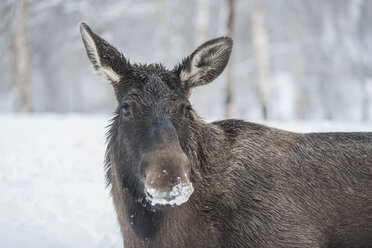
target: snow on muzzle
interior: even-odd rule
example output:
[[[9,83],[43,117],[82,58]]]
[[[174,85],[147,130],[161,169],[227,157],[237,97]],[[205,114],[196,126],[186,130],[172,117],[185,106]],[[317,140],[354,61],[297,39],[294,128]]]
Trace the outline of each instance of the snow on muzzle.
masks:
[[[159,152],[154,152],[144,156],[141,162],[142,171],[144,172],[144,192],[148,201],[154,206],[159,205],[163,206],[170,205],[180,205],[188,201],[194,190],[194,189],[189,177],[190,173],[190,162],[186,155],[181,151],[176,153],[169,151],[161,151]]]
[[[184,183],[179,180],[179,183],[175,185],[168,191],[164,191],[160,189],[154,188],[150,186],[146,188],[146,193],[147,199],[152,203],[150,204],[154,206],[157,205],[180,205],[188,201],[190,197],[194,190],[194,189],[191,182],[187,183]]]

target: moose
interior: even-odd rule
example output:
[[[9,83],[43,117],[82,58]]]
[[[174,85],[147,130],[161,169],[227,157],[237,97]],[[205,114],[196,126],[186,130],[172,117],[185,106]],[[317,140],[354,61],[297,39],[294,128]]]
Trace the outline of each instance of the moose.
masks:
[[[372,247],[372,132],[334,133],[294,133],[236,119],[225,120],[207,123],[200,118],[192,107],[189,99],[192,89],[209,83],[221,74],[228,62],[234,41],[228,37],[222,37],[205,42],[171,70],[160,64],[133,64],[113,46],[93,32],[85,23],[80,23],[80,32],[89,59],[95,71],[112,84],[118,105],[108,131],[105,166],[107,182],[111,187],[112,196],[125,247],[287,247]]]

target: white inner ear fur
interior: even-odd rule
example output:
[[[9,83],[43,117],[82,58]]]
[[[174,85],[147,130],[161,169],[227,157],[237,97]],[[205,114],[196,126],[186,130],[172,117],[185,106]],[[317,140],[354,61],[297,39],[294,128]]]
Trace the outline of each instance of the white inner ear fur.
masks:
[[[211,44],[208,45],[199,50],[192,58],[190,62],[190,71],[184,70],[181,71],[180,78],[182,81],[186,81],[191,79],[192,77],[192,81],[197,81],[211,69],[213,68],[222,52],[225,50],[226,46],[225,42],[222,40],[215,43]],[[203,67],[199,67],[197,66],[202,59],[209,61],[208,65]],[[212,54],[208,51],[216,47],[220,48]],[[208,58],[205,57],[208,56]]]
[[[93,59],[90,59],[94,69],[94,71],[106,80],[116,83],[120,81],[120,76],[115,72],[110,67],[102,66],[100,58],[98,53],[97,48],[93,39],[90,35],[86,30],[85,28],[82,28],[81,32],[83,40],[84,40],[86,45],[86,49],[87,49],[89,54],[93,55]]]
[[[184,70],[181,71],[180,77],[181,81],[186,81],[190,79],[191,77],[195,81],[199,80],[200,76],[201,69],[206,69],[204,68],[197,67],[198,63],[199,64],[201,57],[201,51],[198,52],[198,53],[194,55],[190,62],[190,71]]]

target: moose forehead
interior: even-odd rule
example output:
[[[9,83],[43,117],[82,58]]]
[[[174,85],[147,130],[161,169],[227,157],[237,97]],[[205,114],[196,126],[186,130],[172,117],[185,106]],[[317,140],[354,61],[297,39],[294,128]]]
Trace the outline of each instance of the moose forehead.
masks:
[[[124,83],[125,87],[122,88],[121,101],[133,101],[147,105],[151,104],[155,101],[169,101],[173,102],[181,100],[181,101],[186,100],[184,94],[181,87],[181,83],[179,79],[174,72],[166,70],[162,66],[154,64],[142,66],[137,66],[132,72],[132,76],[129,83]]]

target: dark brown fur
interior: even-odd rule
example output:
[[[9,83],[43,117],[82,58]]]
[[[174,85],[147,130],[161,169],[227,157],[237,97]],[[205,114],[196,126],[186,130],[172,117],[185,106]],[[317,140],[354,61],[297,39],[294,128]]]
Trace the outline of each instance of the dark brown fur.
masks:
[[[210,123],[203,122],[192,109],[187,115],[185,108],[192,87],[210,82],[222,72],[231,50],[231,41],[226,37],[202,45],[195,53],[204,52],[203,58],[199,64],[204,75],[191,75],[193,54],[173,70],[167,70],[160,65],[132,65],[114,50],[106,54],[116,55],[101,62],[104,66],[108,66],[121,76],[120,82],[113,83],[119,106],[108,133],[108,141],[106,158],[107,178],[111,188],[125,247],[320,247],[372,247],[372,133],[317,133],[303,134],[288,132],[239,120],[227,120]],[[182,165],[172,173],[189,168],[189,176],[195,190],[187,202],[179,206],[156,207],[149,204],[144,193],[144,171],[149,167],[142,160],[149,154],[153,156],[146,161],[158,167],[162,164]],[[219,47],[224,64],[214,65],[216,48],[207,50],[206,46],[218,42],[227,47]],[[123,105],[130,103],[131,117],[123,117]],[[106,42],[105,49],[115,49]],[[87,26],[83,26],[87,32],[91,32]],[[181,158],[185,154],[187,159]]]

